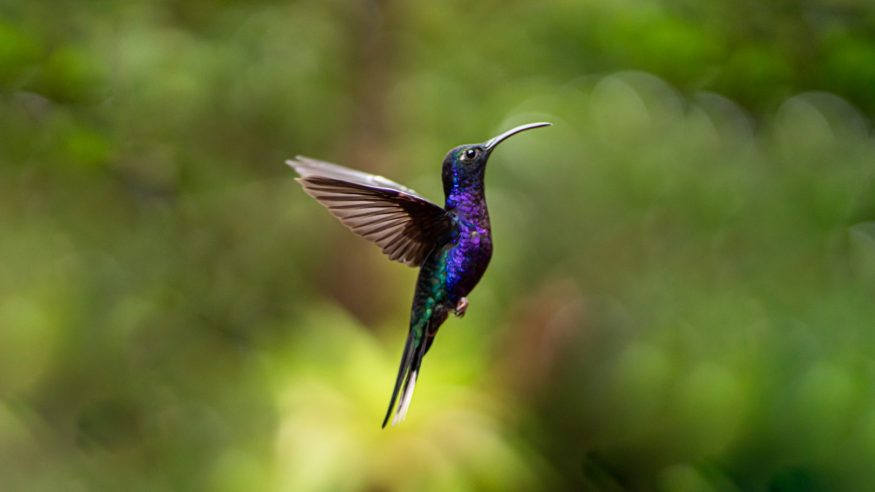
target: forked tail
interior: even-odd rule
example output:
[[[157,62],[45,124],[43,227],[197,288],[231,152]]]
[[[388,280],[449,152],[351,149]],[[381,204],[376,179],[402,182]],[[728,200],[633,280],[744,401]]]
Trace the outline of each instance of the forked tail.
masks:
[[[394,407],[400,390],[402,395],[391,425],[395,425],[404,420],[412,398],[418,373],[424,356],[429,345],[427,337],[421,335],[417,341],[415,330],[410,330],[403,352],[399,369],[389,405],[381,427],[385,428]]]

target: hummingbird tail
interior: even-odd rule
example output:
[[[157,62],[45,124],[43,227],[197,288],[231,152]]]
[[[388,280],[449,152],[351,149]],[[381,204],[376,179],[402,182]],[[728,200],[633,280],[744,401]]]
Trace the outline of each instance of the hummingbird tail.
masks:
[[[392,421],[393,426],[404,420],[412,399],[419,369],[428,346],[427,340],[423,340],[418,343],[415,339],[415,332],[411,330],[408,336],[402,356],[401,362],[390,402],[381,427],[385,428],[397,400],[400,391],[402,396]]]
[[[440,325],[446,320],[449,312],[443,305],[426,317],[414,315],[408,335],[392,395],[382,426],[385,428],[400,393],[401,398],[391,424],[395,425],[404,420],[410,405],[421,364],[425,355],[429,350]]]
[[[406,417],[407,412],[411,403],[418,374],[423,358],[429,347],[429,340],[422,340],[417,347],[410,365],[404,386],[401,400],[397,409],[395,416],[392,421],[393,426],[403,421]]]
[[[389,405],[384,420],[382,424],[382,428],[385,428],[397,399],[399,391],[404,381],[407,374],[413,358],[413,353],[414,333],[411,331],[408,336],[405,344],[398,372]]]
[[[411,370],[407,379],[402,397],[395,415],[392,420],[392,426],[396,425],[404,420],[411,402],[416,382],[418,370]]]

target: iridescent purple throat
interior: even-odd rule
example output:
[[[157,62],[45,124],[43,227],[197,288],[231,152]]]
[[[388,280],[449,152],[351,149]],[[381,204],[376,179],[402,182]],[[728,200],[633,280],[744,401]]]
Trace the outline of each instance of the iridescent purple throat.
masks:
[[[454,170],[452,178],[452,184],[447,191],[445,207],[457,220],[457,233],[446,252],[446,286],[450,296],[450,301],[454,303],[469,293],[479,281],[487,267],[492,255],[492,246],[490,222],[484,191],[483,172],[468,174]]]

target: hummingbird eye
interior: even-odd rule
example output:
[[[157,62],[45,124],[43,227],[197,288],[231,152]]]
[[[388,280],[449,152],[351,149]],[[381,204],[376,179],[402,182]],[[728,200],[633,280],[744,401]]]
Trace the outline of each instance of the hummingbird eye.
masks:
[[[476,157],[477,153],[477,149],[469,149],[464,152],[464,156],[465,160],[470,160]]]

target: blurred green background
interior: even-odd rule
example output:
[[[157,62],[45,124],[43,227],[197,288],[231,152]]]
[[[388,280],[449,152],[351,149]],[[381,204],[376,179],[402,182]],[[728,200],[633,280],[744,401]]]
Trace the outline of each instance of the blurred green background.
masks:
[[[560,0],[551,2],[255,1],[0,0],[0,490],[31,491],[651,490],[656,491],[875,490],[875,146],[869,119],[875,112],[875,5],[869,0]],[[398,428],[379,430],[403,346],[416,271],[386,260],[375,247],[349,233],[298,188],[283,160],[299,153],[386,175],[440,200],[440,159],[453,145],[484,140],[516,124],[541,120],[556,126],[513,139],[494,154],[487,175],[496,253],[464,320],[449,320],[427,358],[408,420]]]

